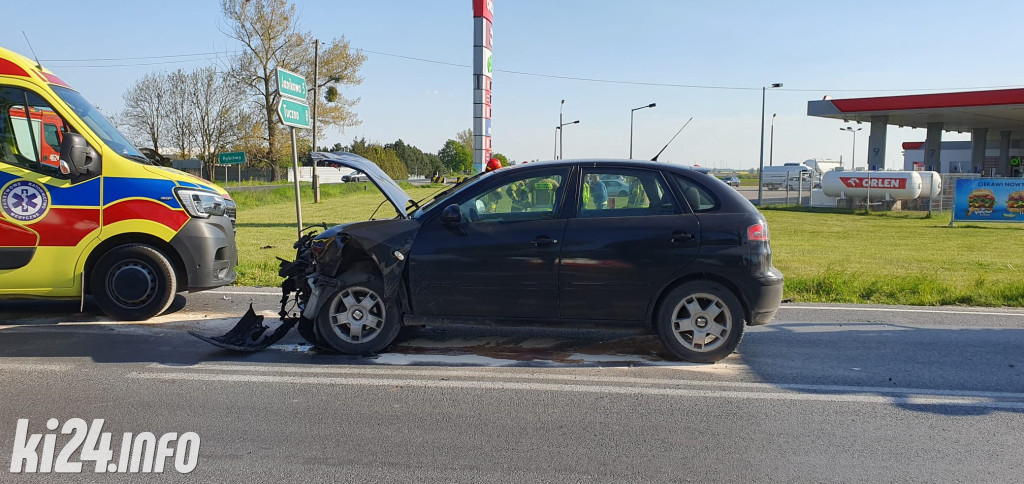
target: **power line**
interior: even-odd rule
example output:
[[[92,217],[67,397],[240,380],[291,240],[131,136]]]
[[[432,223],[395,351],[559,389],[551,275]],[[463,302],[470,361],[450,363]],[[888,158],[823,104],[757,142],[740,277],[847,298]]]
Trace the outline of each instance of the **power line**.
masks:
[[[185,59],[151,62],[108,64],[92,64],[64,65],[60,67],[79,68],[124,67],[145,66],[213,60],[224,55],[239,54],[240,50],[229,51],[152,56],[80,59],[40,59],[41,62],[104,62],[132,60],[166,59],[188,57],[199,57],[194,59]],[[496,72],[515,75],[585,82],[690,89],[759,91],[761,86],[738,86],[682,84],[583,77],[499,69],[495,69]],[[875,92],[880,93],[961,91],[972,90],[1007,89],[1024,87],[1020,85],[1004,85],[997,86],[953,87],[905,89],[820,89],[780,88],[779,91],[826,93],[853,92]],[[355,50],[372,54],[421,62],[470,69],[470,65],[364,49]]]
[[[141,60],[157,59],[181,57],[187,57],[204,56],[217,55],[229,53],[237,53],[242,51],[237,51],[212,52],[200,53],[167,55],[155,56],[126,57],[110,58],[75,59],[41,59],[41,61],[50,62],[82,62],[105,61]]]

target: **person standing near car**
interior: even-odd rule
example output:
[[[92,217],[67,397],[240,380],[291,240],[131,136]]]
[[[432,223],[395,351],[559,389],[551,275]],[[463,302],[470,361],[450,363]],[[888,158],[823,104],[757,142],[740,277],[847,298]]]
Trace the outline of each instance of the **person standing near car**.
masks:
[[[608,195],[606,186],[604,184],[600,179],[600,175],[593,174],[589,184],[590,188],[590,195],[592,198],[596,209],[601,210],[607,208]]]
[[[511,202],[511,212],[522,212],[527,211],[531,204],[531,194],[524,181],[520,180],[509,185],[504,189]]]
[[[496,213],[498,203],[504,197],[500,188],[498,188],[482,196],[480,200],[484,202],[483,204],[487,213]],[[490,172],[498,170],[502,167],[500,160],[496,158],[491,158],[486,167],[485,172]]]

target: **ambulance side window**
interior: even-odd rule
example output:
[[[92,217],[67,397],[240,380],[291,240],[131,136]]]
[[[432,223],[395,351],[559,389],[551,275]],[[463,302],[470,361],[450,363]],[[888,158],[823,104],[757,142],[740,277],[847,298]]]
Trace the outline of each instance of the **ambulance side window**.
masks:
[[[0,163],[22,167],[46,175],[67,178],[59,172],[59,161],[61,132],[65,124],[48,103],[35,93],[19,88],[0,86]]]

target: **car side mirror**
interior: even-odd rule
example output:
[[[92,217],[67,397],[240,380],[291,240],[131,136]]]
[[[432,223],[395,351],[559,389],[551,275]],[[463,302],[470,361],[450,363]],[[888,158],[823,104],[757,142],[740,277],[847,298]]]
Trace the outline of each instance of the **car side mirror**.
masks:
[[[101,160],[99,154],[86,141],[79,133],[65,133],[60,146],[60,168],[62,173],[71,175],[73,184],[82,181],[101,175]]]
[[[449,226],[455,226],[460,225],[462,221],[462,217],[459,205],[455,204],[450,205],[445,207],[440,217],[442,224]]]

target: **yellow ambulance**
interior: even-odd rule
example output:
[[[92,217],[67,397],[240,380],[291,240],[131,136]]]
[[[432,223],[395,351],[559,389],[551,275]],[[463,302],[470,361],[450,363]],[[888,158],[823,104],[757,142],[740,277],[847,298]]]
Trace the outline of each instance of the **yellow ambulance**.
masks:
[[[221,187],[183,172],[151,164],[90,102],[51,72],[23,56],[0,47],[0,298],[48,297],[81,299],[90,294],[101,310],[118,320],[143,320],[164,312],[178,292],[203,290],[232,283],[236,277],[237,252],[234,238],[235,204]]]

